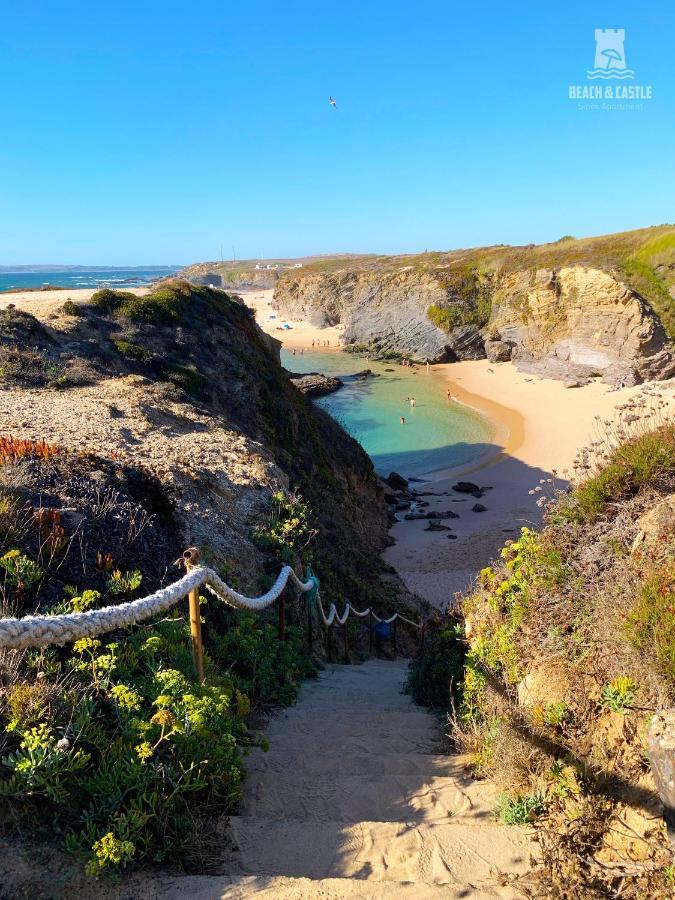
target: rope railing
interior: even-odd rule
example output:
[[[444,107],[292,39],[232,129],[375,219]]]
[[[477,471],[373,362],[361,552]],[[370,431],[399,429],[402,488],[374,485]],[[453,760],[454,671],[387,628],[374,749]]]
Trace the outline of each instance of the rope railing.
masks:
[[[347,602],[341,617],[332,602],[326,616],[319,593],[319,581],[308,566],[305,582],[299,578],[291,566],[284,566],[270,589],[260,597],[249,597],[237,591],[223,581],[213,569],[198,565],[199,553],[194,547],[182,554],[187,572],[182,578],[146,597],[98,609],[58,615],[32,615],[19,618],[0,618],[0,650],[18,650],[50,646],[59,646],[137,624],[169,609],[185,598],[189,598],[191,633],[195,667],[199,680],[203,679],[203,651],[199,602],[199,589],[204,588],[233,608],[257,611],[267,608],[279,599],[279,636],[282,641],[285,635],[285,613],[284,592],[290,581],[300,592],[308,595],[309,644],[312,639],[312,608],[314,604],[324,625],[328,630],[335,622],[344,626],[351,612],[358,617],[370,616],[372,649],[372,621],[393,624],[399,619],[417,629],[423,626],[397,613],[386,619],[380,619],[370,608],[360,611]]]

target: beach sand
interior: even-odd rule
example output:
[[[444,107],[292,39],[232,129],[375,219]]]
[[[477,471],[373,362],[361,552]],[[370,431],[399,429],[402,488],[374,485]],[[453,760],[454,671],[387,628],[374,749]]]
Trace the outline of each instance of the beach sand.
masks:
[[[472,466],[432,473],[429,483],[413,485],[420,491],[433,491],[444,496],[424,498],[430,502],[427,511],[451,509],[461,517],[447,522],[458,539],[449,540],[446,532],[425,532],[425,521],[400,522],[390,532],[396,543],[385,551],[385,559],[395,567],[408,587],[439,608],[453,601],[454,592],[465,590],[477,573],[495,557],[506,540],[517,537],[522,526],[538,526],[542,513],[536,502],[541,493],[530,494],[542,479],[556,478],[556,487],[567,487],[577,452],[604,434],[604,422],[614,421],[618,407],[633,398],[647,397],[645,411],[658,403],[640,387],[615,391],[597,382],[578,389],[566,389],[561,382],[540,378],[518,371],[512,363],[494,365],[483,359],[432,367],[432,376],[445,378],[455,398],[482,412],[498,425],[494,454]],[[450,490],[459,478],[492,488],[478,502],[487,508],[485,512],[471,512],[475,499]],[[675,382],[655,384],[656,390],[669,402],[671,416],[675,407]]]
[[[518,371],[512,363],[495,364],[482,360],[432,366],[429,373],[420,366],[420,377],[441,378],[457,402],[464,403],[486,416],[494,426],[493,447],[471,466],[430,473],[426,483],[414,483],[416,489],[441,495],[424,497],[430,503],[425,511],[453,509],[460,517],[443,523],[452,525],[452,532],[426,532],[427,521],[397,522],[390,531],[395,542],[383,555],[398,571],[408,587],[439,608],[452,601],[455,592],[465,590],[477,573],[495,557],[506,539],[517,537],[521,526],[536,526],[542,518],[534,495],[527,493],[555,473],[560,487],[566,486],[577,451],[597,438],[601,422],[613,420],[617,407],[643,394],[643,386],[616,391],[599,382],[570,390],[557,380],[543,379]],[[326,340],[332,349],[337,349],[344,327],[320,328],[309,323],[283,319],[272,307],[273,290],[237,291],[256,312],[256,320],[262,329],[279,340],[289,349],[311,348],[313,339],[323,351]],[[0,294],[0,308],[10,303],[44,317],[69,298],[83,302],[94,292],[88,289]],[[473,513],[474,498],[452,492],[451,487],[460,477],[491,488],[480,501],[487,510]],[[675,381],[654,384],[675,411]],[[147,289],[134,289],[136,293],[146,293]],[[281,329],[283,324],[290,324],[290,330]]]

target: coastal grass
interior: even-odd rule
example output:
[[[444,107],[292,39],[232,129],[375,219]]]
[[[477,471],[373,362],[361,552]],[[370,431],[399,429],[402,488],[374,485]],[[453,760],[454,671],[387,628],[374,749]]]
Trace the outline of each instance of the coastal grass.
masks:
[[[591,523],[607,512],[609,506],[656,482],[675,468],[675,425],[665,425],[657,430],[632,439],[614,449],[609,459],[599,472],[580,484],[556,514],[561,520],[576,524]]]
[[[493,778],[502,792],[495,813],[506,824],[529,824],[537,830],[543,859],[533,872],[546,896],[609,897],[620,882],[622,897],[672,897],[671,854],[663,829],[656,827],[646,751],[646,728],[654,710],[671,706],[675,698],[675,531],[670,527],[635,544],[637,522],[675,491],[675,426],[670,422],[650,427],[647,414],[628,437],[620,426],[612,433],[617,440],[592,444],[598,461],[583,464],[590,473],[569,493],[560,490],[544,501],[545,523],[540,533],[524,528],[518,541],[507,541],[497,561],[483,571],[461,604],[466,655],[458,707],[448,722],[453,743],[470,755],[475,773]],[[446,650],[445,669],[437,663],[434,647],[427,647],[427,662],[415,661],[442,690],[447,689],[446,671],[454,656]],[[593,861],[611,856],[614,866],[601,869]]]

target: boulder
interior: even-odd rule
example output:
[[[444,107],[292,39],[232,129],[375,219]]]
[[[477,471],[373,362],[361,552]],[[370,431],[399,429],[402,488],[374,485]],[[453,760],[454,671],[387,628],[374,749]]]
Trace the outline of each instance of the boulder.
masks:
[[[472,511],[475,512],[479,513],[480,512],[487,511],[487,507],[482,504],[478,503],[477,503],[472,506]]]
[[[406,490],[408,486],[408,480],[396,472],[392,471],[384,481],[394,490]]]
[[[495,363],[506,362],[512,359],[512,345],[502,340],[485,341],[484,347],[486,356],[491,363]]]
[[[661,541],[675,531],[675,492],[663,498],[643,514],[637,521],[638,530],[632,546],[632,553],[644,545],[645,548]]]
[[[483,497],[483,491],[479,486],[471,482],[461,481],[452,486],[452,490],[457,492],[470,494],[477,498]]]
[[[675,710],[671,709],[662,711],[652,718],[648,728],[647,738],[648,746],[647,750],[657,791],[661,800],[669,815],[671,823],[675,814]]]
[[[305,396],[312,397],[322,396],[337,391],[344,383],[338,378],[317,373],[309,373],[304,375],[296,375],[290,378],[292,382]]]

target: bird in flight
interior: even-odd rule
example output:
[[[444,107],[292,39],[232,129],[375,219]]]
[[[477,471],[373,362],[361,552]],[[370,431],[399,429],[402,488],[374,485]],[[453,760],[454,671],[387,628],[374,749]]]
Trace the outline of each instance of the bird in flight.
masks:
[[[337,109],[337,104],[335,99],[331,96],[329,98],[329,102],[332,107],[336,109]]]

